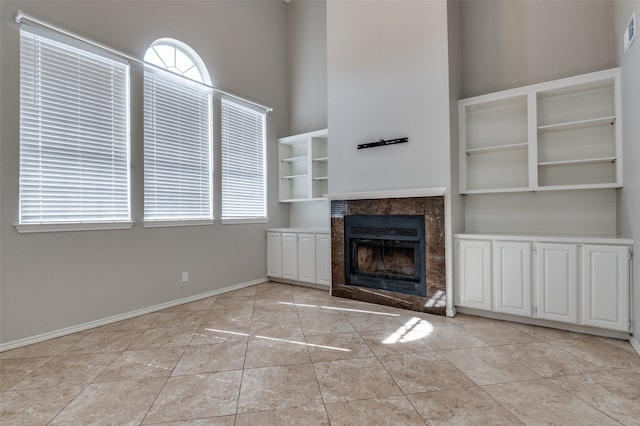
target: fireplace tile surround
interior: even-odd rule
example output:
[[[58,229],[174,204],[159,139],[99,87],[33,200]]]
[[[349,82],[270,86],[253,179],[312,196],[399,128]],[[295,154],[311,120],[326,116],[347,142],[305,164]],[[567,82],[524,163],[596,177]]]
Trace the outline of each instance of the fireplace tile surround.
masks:
[[[446,311],[445,219],[445,196],[415,196],[399,198],[352,199],[331,199],[331,249],[332,281],[331,294],[335,296],[434,314],[445,315]],[[426,246],[425,254],[426,276],[426,297],[355,286],[345,285],[345,234],[344,219],[346,215],[423,215],[425,220]]]

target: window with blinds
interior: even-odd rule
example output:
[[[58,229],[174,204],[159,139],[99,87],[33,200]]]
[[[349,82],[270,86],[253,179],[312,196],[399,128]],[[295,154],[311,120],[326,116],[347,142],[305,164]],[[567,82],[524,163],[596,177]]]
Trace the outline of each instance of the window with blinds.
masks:
[[[169,221],[212,220],[212,151],[211,147],[212,119],[212,90],[208,87],[191,80],[176,65],[176,52],[181,52],[182,62],[189,59],[188,52],[164,42],[159,46],[151,46],[145,58],[153,54],[153,63],[164,66],[171,72],[147,66],[144,73],[144,221]]]
[[[265,113],[255,110],[223,97],[221,101],[221,132],[222,150],[221,154],[222,170],[222,220],[230,222],[237,221],[264,221],[266,217]]]
[[[68,224],[130,221],[129,166],[129,113],[128,109],[129,65],[119,58],[107,56],[87,45],[23,25],[20,31],[20,157],[19,224]]]

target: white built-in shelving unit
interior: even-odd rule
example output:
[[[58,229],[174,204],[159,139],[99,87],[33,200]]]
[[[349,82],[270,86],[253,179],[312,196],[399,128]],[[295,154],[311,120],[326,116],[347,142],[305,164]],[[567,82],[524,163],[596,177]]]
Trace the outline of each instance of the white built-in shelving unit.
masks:
[[[507,222],[521,219],[509,216],[508,206],[525,198],[512,196],[489,197],[485,194],[569,190],[598,189],[590,192],[601,194],[622,186],[620,69],[616,68],[459,100],[460,194],[478,194],[473,199],[505,200],[495,215]],[[630,296],[630,265],[633,241],[614,236],[554,235],[481,232],[455,235],[455,260],[456,268],[455,305],[463,312],[597,334],[623,336],[631,331],[629,304]],[[526,216],[550,224],[549,219],[567,213],[560,213],[543,197],[538,199],[544,206],[544,217]],[[519,208],[514,208],[516,216],[523,211]],[[575,216],[579,218],[579,210],[574,209]]]
[[[459,101],[461,157],[461,194],[596,188],[618,188],[622,186],[621,130],[620,107],[620,69],[607,70],[470,98]]]
[[[328,190],[328,129],[310,132],[278,139],[279,165],[279,201],[286,202],[305,201],[319,199],[323,199]]]

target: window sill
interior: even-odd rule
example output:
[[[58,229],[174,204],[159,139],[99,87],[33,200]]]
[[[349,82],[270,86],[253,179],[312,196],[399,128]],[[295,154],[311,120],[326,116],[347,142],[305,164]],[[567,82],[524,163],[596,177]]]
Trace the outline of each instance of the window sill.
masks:
[[[109,222],[101,223],[62,223],[40,224],[16,224],[14,225],[17,231],[22,234],[31,233],[58,232],[79,231],[115,230],[130,229],[134,226],[134,222]]]
[[[171,227],[194,226],[213,225],[216,221],[212,219],[208,219],[206,220],[166,220],[150,221],[146,221],[142,222],[143,228],[156,228]]]
[[[221,219],[221,223],[224,224],[253,224],[268,223],[268,218],[256,218],[236,219],[230,218],[228,219]]]

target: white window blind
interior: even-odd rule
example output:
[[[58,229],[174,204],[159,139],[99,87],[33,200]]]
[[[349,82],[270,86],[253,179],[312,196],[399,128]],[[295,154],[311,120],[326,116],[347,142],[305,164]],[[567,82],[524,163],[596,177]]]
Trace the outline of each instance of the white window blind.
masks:
[[[212,118],[212,90],[204,86],[175,76],[171,72],[145,67],[144,86],[144,221],[201,220],[212,219],[212,159],[211,140]]]
[[[221,103],[222,177],[222,220],[253,220],[266,218],[266,178],[265,155],[265,113],[253,110],[223,97]]]
[[[123,222],[130,221],[128,122],[129,65],[118,59],[94,53],[91,48],[80,43],[51,38],[23,25],[20,32],[20,161],[19,224],[33,224]]]

